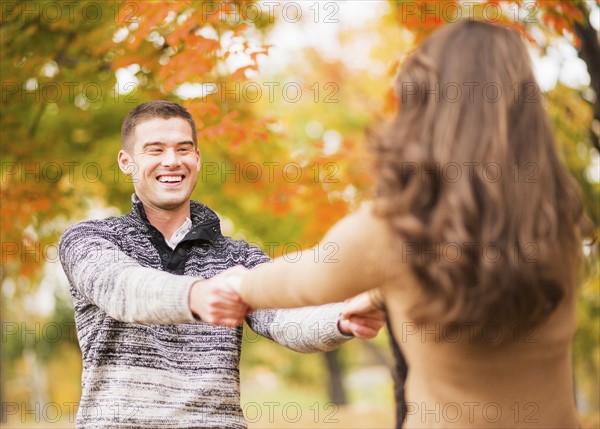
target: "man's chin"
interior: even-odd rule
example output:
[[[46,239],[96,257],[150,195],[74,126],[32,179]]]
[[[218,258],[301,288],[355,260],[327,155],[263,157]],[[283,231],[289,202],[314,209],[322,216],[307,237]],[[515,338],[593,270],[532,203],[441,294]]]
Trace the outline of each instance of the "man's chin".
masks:
[[[164,210],[173,210],[179,208],[183,205],[187,203],[189,201],[189,197],[188,199],[166,200],[158,201],[158,202],[157,206]]]
[[[182,204],[178,203],[166,204],[163,203],[163,204],[156,205],[162,210],[174,210],[180,207],[181,207]]]
[[[161,190],[157,192],[157,190],[149,192],[140,192],[140,190],[136,190],[136,194],[145,206],[152,207],[159,210],[174,210],[190,203],[191,192],[181,192],[184,190],[178,190],[174,192],[168,192]]]
[[[178,197],[170,196],[172,197],[167,196],[162,198],[159,197],[155,199],[154,205],[162,210],[172,210],[180,208],[183,205],[187,204],[190,200],[189,196],[187,197]]]

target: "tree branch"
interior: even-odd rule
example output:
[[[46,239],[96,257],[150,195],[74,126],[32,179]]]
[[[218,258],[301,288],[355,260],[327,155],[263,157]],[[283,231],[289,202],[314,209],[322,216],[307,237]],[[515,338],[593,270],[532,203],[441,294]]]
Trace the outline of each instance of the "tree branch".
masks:
[[[594,91],[596,96],[593,108],[594,116],[594,120],[600,124],[600,44],[597,31],[592,27],[589,19],[590,11],[583,1],[577,5],[582,12],[585,20],[581,23],[574,23],[573,28],[577,36],[581,42],[581,46],[578,52],[579,57],[586,63],[591,79],[591,86]],[[600,136],[591,128],[590,136],[593,145],[600,153]]]

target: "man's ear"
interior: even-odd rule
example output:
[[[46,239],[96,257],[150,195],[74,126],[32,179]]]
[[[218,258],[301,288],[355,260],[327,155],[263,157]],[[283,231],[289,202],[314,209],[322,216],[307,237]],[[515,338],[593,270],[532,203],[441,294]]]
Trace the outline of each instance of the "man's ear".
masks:
[[[196,150],[197,162],[197,170],[200,171],[201,165],[201,155],[199,149]]]
[[[126,175],[130,176],[133,174],[134,170],[131,165],[132,161],[132,160],[130,156],[126,151],[122,150],[120,150],[118,154],[118,164],[121,171]]]

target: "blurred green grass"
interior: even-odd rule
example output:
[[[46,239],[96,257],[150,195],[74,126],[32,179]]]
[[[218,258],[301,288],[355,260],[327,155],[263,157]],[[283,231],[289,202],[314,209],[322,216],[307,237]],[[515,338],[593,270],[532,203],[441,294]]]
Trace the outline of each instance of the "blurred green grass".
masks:
[[[250,429],[277,428],[393,428],[395,408],[393,396],[393,386],[387,367],[369,367],[352,371],[345,379],[349,405],[339,406],[329,402],[326,392],[308,385],[285,383],[279,383],[277,379],[258,369],[249,373],[242,383],[242,407]]]

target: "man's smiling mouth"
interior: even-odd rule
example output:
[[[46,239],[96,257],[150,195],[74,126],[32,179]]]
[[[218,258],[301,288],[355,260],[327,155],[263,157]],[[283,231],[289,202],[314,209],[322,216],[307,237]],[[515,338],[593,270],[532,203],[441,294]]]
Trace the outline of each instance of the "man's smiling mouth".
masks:
[[[157,180],[162,183],[177,183],[181,182],[184,178],[186,176],[180,175],[159,175],[161,176],[157,176]]]

